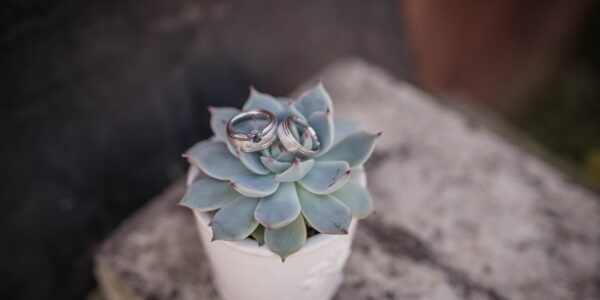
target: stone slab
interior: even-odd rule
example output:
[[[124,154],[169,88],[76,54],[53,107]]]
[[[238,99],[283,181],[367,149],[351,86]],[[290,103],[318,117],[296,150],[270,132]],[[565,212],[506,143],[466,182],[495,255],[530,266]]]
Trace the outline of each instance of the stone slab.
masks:
[[[383,130],[383,135],[366,169],[377,212],[359,224],[344,282],[335,299],[600,299],[600,199],[595,194],[572,181],[553,167],[508,141],[473,119],[444,105],[410,85],[396,80],[380,69],[359,60],[352,59],[337,63],[325,69],[320,76],[334,99],[336,116],[361,121],[364,128],[374,132]],[[219,299],[211,283],[210,272],[195,229],[191,212],[176,205],[184,191],[183,181],[178,181],[125,223],[103,244],[96,257],[96,274],[107,299]]]

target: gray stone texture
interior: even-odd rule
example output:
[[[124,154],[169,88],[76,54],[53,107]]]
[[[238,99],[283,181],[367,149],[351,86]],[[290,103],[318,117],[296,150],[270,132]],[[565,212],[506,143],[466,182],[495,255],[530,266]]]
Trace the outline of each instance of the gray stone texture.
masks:
[[[377,213],[360,222],[346,271],[345,280],[335,299],[600,299],[600,203],[597,195],[575,183],[556,169],[467,116],[438,102],[430,96],[405,83],[397,81],[380,69],[358,60],[346,60],[328,67],[320,76],[334,99],[336,117],[359,120],[369,132],[384,131],[375,152],[366,166],[370,190],[375,200]],[[183,181],[178,181],[118,229],[102,246],[96,258],[96,272],[105,296],[110,299],[210,299],[218,297],[211,283],[210,272],[195,229],[191,212],[175,205],[184,191]]]

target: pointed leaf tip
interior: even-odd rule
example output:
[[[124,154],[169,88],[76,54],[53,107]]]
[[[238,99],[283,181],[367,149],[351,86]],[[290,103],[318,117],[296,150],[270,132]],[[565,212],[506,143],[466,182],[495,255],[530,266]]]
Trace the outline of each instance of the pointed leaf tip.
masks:
[[[301,212],[301,209],[294,183],[281,183],[278,189],[275,193],[261,199],[254,213],[254,218],[267,229],[279,229],[289,224],[298,218]]]
[[[268,94],[260,92],[251,86],[250,90],[250,94],[247,100],[243,106],[243,110],[245,111],[253,109],[263,109],[269,111],[274,114],[277,115],[284,110],[283,105],[272,96]]]
[[[232,107],[212,107],[207,107],[210,114],[210,126],[216,138],[221,141],[227,142],[227,132],[226,125],[229,120],[239,113],[239,109]]]
[[[294,101],[294,108],[305,118],[309,118],[313,113],[317,112],[321,112],[325,113],[328,108],[332,109],[332,104],[331,99],[329,95],[325,89],[322,83],[319,84],[300,95],[296,101]]]
[[[257,197],[264,197],[269,195],[273,193],[278,189],[279,185],[279,181],[275,181],[274,174],[264,175],[258,175],[249,171],[244,172],[246,173],[241,173],[231,178],[235,185],[233,187],[237,192],[245,196],[254,198]]]
[[[259,224],[254,218],[253,214],[255,209],[258,204],[259,199],[241,196],[231,203],[217,211],[213,218],[213,222],[212,229],[214,238],[218,240],[240,240],[247,237],[256,229]]]
[[[330,195],[320,195],[314,194],[302,188],[298,188],[298,195],[302,209],[302,214],[308,223],[319,232],[329,234],[344,234],[348,228],[352,217],[350,209],[339,200]]]
[[[316,161],[310,171],[303,178],[299,180],[300,185],[309,191],[315,194],[329,194],[337,190],[346,184],[350,177],[348,171],[350,171],[350,167],[346,161]]]
[[[346,185],[339,190],[330,195],[334,197],[343,203],[349,208],[351,212],[353,217],[358,218],[364,218],[370,215],[373,211],[373,206],[372,199],[368,191],[365,187],[358,183],[354,181],[349,181]]]
[[[283,263],[287,257],[301,249],[304,244],[305,244],[307,236],[307,229],[302,215],[299,215],[293,222],[279,229],[265,229],[265,240],[267,247],[281,258]]]
[[[308,174],[309,174],[315,163],[314,159],[310,159],[305,161],[300,161],[296,158],[292,163],[292,165],[286,170],[276,175],[275,176],[275,180],[282,182],[292,182],[297,181],[303,178]]]
[[[328,161],[345,161],[349,163],[350,167],[354,167],[363,164],[371,155],[374,149],[375,141],[378,136],[377,134],[371,134],[366,132],[360,131],[347,136],[347,137],[335,144],[329,151],[318,157],[319,160]]]

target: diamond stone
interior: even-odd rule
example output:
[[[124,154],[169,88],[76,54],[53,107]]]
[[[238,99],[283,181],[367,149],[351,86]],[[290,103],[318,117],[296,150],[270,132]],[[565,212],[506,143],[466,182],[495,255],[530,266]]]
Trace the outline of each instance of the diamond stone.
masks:
[[[262,139],[260,135],[260,131],[256,130],[253,130],[250,134],[250,140],[254,143],[259,143]]]

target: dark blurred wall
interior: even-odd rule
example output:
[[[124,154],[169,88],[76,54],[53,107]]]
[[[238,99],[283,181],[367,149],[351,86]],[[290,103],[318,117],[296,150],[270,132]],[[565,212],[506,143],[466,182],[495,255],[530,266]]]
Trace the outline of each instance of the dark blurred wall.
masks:
[[[249,84],[274,94],[284,94],[332,60],[346,55],[359,55],[403,77],[410,73],[394,1],[371,1],[368,6],[362,0],[296,1],[204,1],[173,0],[77,1],[11,0],[0,3],[0,133],[3,139],[0,149],[0,237],[1,299],[80,299],[93,284],[91,273],[91,256],[97,243],[126,216],[184,172],[185,164],[180,155],[191,143],[209,136],[207,105],[240,105],[247,95]]]

